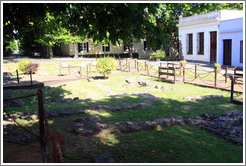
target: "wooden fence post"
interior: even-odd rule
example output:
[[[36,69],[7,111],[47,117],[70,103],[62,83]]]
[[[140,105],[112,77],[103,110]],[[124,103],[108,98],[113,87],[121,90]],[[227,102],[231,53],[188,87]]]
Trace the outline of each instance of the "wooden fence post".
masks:
[[[195,63],[195,79],[197,79],[197,65]]]
[[[122,70],[121,63],[121,59],[119,59],[120,69],[121,70]]]
[[[16,70],[17,78],[17,82],[20,83],[19,81],[19,77],[18,70]]]
[[[136,67],[137,60],[135,58],[135,70],[137,66]]]
[[[149,65],[147,63],[147,73],[149,77]]]
[[[54,162],[57,163],[61,163],[65,162],[63,151],[63,147],[62,145],[63,139],[61,134],[55,134],[52,138],[53,146],[53,150]]]
[[[32,71],[30,71],[30,77],[31,87],[32,85]]]
[[[68,66],[68,74],[70,74],[70,63]]]
[[[174,85],[176,82],[176,68],[173,69],[174,73]]]
[[[39,116],[39,124],[40,140],[40,144],[41,150],[43,154],[42,157],[43,155],[43,160],[46,164],[47,162],[47,150],[45,138],[46,138],[45,131],[45,115],[43,99],[43,93],[41,89],[39,89],[38,92],[38,100]]]
[[[231,93],[230,102],[234,101],[233,100],[234,86],[234,77],[233,76],[229,76],[231,77]]]
[[[215,79],[214,86],[216,89],[217,85],[217,70],[215,69],[214,68],[215,72]]]
[[[131,72],[131,63],[130,65],[131,61],[129,61],[129,72]]]
[[[183,66],[183,82],[185,82],[185,68]]]
[[[127,69],[127,57],[126,59],[126,71]]]
[[[59,76],[61,76],[61,64],[59,67]]]
[[[137,60],[137,72],[139,72],[139,62]]]
[[[227,83],[227,73],[228,67],[226,67],[225,74],[225,83]]]
[[[145,72],[147,69],[147,62],[145,60]]]

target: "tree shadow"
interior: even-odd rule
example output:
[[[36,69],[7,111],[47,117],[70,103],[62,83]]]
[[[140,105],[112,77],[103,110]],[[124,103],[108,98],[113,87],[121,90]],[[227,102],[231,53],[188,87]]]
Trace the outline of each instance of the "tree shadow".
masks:
[[[136,133],[123,134],[119,132],[111,132],[107,130],[99,130],[88,136],[75,134],[72,123],[74,119],[82,117],[92,117],[97,115],[101,123],[114,126],[117,122],[121,124],[127,121],[131,122],[140,121],[152,120],[169,116],[186,116],[190,118],[204,114],[213,113],[220,114],[234,110],[241,111],[242,107],[231,104],[227,105],[229,101],[229,97],[217,99],[210,99],[198,101],[193,101],[177,100],[166,98],[155,101],[151,101],[135,95],[126,96],[108,97],[101,100],[94,101],[86,100],[72,101],[64,103],[50,104],[45,104],[45,112],[51,112],[58,109],[66,109],[73,113],[73,108],[80,109],[101,105],[102,106],[107,106],[128,103],[138,103],[143,102],[151,104],[153,107],[142,109],[112,111],[92,110],[86,113],[70,115],[61,117],[48,118],[49,126],[51,134],[61,133],[63,137],[64,154],[68,162],[90,162],[91,155],[96,154],[102,154],[109,151],[116,162],[127,162],[131,163],[140,162],[199,162],[238,162],[242,161],[241,154],[241,148],[231,144],[218,137],[203,131],[198,130],[193,126],[180,126],[169,128],[165,128],[135,132]],[[51,98],[65,98],[64,94],[69,92],[65,90],[60,86],[57,94],[53,92],[44,91],[44,100],[51,100]],[[28,124],[26,127],[31,130],[38,132],[38,120],[23,120],[24,123]],[[25,111],[38,112],[32,107],[27,107]],[[14,113],[23,110],[20,108],[10,112]],[[101,124],[96,122],[93,125],[99,128]],[[234,149],[236,153],[231,153],[230,148]],[[168,93],[167,90],[162,93]],[[213,155],[218,157],[214,159]]]

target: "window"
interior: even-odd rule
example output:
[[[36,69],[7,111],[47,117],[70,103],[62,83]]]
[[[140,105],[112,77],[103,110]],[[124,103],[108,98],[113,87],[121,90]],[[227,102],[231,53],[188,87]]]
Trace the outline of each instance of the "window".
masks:
[[[107,44],[103,45],[102,43],[102,52],[109,52],[110,50],[110,44]]]
[[[147,45],[147,41],[144,41],[144,51],[150,50],[150,47]]]
[[[132,45],[133,43],[132,39],[130,42],[131,44],[126,44],[125,42],[124,45],[124,52],[128,52],[128,51],[132,50],[133,46],[132,47],[131,43]]]
[[[243,41],[241,39],[240,44],[240,63],[243,63]]]
[[[204,33],[202,32],[200,33],[198,33],[198,54],[203,55],[204,53]]]
[[[85,52],[89,52],[89,46],[88,42],[81,42],[83,43],[78,43],[78,52],[80,53]]]
[[[192,34],[188,34],[188,50],[187,54],[192,54],[193,52],[193,35]]]
[[[124,45],[124,49],[125,53],[127,50],[127,52],[131,50],[129,49],[132,49],[132,46],[130,46]]]

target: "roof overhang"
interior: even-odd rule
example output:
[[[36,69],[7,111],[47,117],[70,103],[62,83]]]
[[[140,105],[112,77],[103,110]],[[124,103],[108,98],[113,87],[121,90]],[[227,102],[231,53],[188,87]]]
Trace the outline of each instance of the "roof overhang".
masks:
[[[186,27],[196,25],[205,24],[209,23],[218,22],[219,20],[219,18],[212,18],[214,19],[209,19],[200,21],[190,22],[178,24],[176,26],[180,28],[182,27]]]

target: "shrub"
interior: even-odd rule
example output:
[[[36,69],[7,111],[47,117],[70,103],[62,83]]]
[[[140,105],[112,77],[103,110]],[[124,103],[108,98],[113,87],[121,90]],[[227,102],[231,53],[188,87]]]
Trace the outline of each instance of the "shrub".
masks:
[[[24,72],[27,65],[28,66],[31,62],[27,60],[23,60],[19,62],[18,65],[18,70],[21,70],[19,71]]]
[[[165,51],[158,50],[154,52],[150,55],[152,55],[151,58],[158,59],[167,57],[166,56],[166,55]]]
[[[25,67],[24,72],[25,74],[29,74],[31,71],[33,75],[34,74],[37,72],[39,65],[40,64],[35,63],[31,63],[29,64]]]
[[[99,72],[99,73],[103,74],[103,75],[106,79],[110,73],[111,74],[115,69],[116,71],[117,66],[116,61],[114,58],[108,57],[103,57],[105,58],[100,58],[97,63],[96,67]]]
[[[180,61],[181,64],[186,64],[186,60],[181,60],[183,61]]]
[[[218,63],[215,63],[214,66],[216,68],[218,68],[222,66]]]

